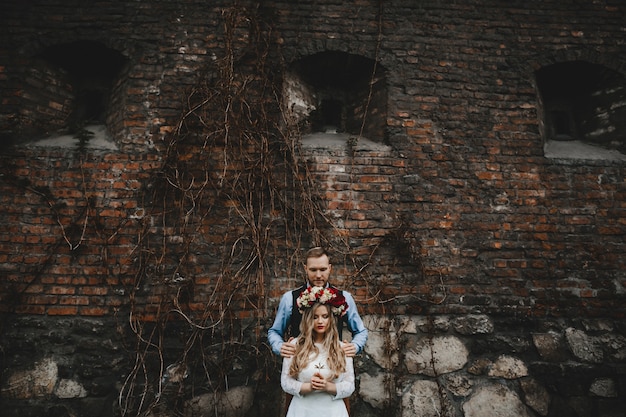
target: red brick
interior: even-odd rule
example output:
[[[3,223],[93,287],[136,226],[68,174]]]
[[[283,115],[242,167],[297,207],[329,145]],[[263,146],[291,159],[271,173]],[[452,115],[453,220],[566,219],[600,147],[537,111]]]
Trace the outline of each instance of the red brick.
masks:
[[[46,313],[51,316],[56,316],[60,315],[65,316],[76,316],[78,312],[78,307],[62,306],[51,306],[46,309]]]
[[[109,314],[109,310],[107,308],[99,307],[81,307],[79,310],[78,314],[84,316],[105,316]]]
[[[47,293],[57,295],[68,295],[75,294],[76,290],[76,288],[75,287],[63,286],[53,286],[47,290]]]
[[[108,288],[106,287],[84,287],[80,288],[78,293],[80,294],[87,295],[97,295],[104,296],[108,294]]]
[[[63,296],[59,298],[59,304],[62,305],[89,305],[89,299],[88,297],[80,296]]]

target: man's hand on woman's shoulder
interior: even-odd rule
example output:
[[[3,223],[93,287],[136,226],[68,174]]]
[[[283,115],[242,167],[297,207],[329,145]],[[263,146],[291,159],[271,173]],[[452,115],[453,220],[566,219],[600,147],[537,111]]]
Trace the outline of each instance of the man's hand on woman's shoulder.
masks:
[[[347,357],[353,357],[355,356],[357,352],[357,348],[355,344],[345,341],[341,343],[341,346],[343,350]]]
[[[291,342],[295,339],[292,337],[286,342],[282,343],[280,350],[280,355],[285,358],[289,358],[295,355],[296,347],[294,343]]]

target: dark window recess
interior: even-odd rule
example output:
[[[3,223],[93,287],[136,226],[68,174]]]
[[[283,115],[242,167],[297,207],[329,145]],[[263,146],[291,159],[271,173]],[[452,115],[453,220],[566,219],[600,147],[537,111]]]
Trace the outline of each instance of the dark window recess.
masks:
[[[550,110],[549,115],[551,130],[551,137],[556,140],[574,140],[576,136],[574,130],[574,120],[571,112],[567,110]]]
[[[287,97],[297,94],[300,107],[296,117],[304,133],[324,132],[329,133],[343,133],[356,136],[361,135],[375,141],[385,142],[387,105],[387,90],[383,67],[371,59],[338,51],[326,51],[302,58],[293,64],[288,72],[289,81],[285,88]]]
[[[610,149],[616,149],[626,154],[626,87],[625,78],[623,74],[600,65],[582,61],[572,61],[545,66],[536,72],[537,84],[543,107],[544,135],[546,140],[577,140]]]
[[[329,129],[342,130],[345,126],[344,105],[340,100],[332,99],[325,99],[321,101],[319,113],[321,116],[319,122],[315,128],[315,130],[322,130]]]
[[[114,82],[126,62],[126,58],[117,51],[106,47],[101,43],[90,41],[78,41],[49,47],[40,55],[44,59],[54,65],[63,69],[68,73],[74,97],[70,119],[67,124],[70,129],[77,128],[89,123],[105,124],[112,87]]]

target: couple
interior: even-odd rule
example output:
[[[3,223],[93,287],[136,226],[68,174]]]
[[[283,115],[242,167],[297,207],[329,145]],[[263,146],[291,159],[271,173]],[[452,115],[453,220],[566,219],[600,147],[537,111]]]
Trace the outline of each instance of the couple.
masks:
[[[328,255],[323,248],[316,247],[307,252],[305,269],[308,282],[302,287],[284,294],[281,299],[274,324],[268,331],[268,339],[274,353],[279,354],[284,357],[281,375],[281,385],[288,398],[288,406],[287,417],[318,417],[323,413],[324,417],[348,417],[348,399],[355,389],[355,381],[353,363],[353,356],[362,351],[367,339],[368,333],[359,315],[353,298],[350,293],[336,289],[327,283],[332,269]],[[352,334],[352,342],[342,342],[342,329],[344,321]]]

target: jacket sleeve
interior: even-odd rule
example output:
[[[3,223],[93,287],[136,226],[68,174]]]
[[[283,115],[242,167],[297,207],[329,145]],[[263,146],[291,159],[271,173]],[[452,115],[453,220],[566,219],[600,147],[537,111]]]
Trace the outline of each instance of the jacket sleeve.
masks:
[[[357,348],[357,353],[361,353],[365,346],[368,336],[368,331],[365,327],[363,322],[358,312],[356,304],[352,295],[348,291],[343,291],[343,294],[349,307],[347,313],[347,324],[352,336],[351,343],[355,344]]]
[[[293,301],[291,292],[285,292],[281,298],[273,325],[272,325],[268,331],[268,341],[272,350],[276,355],[280,355],[280,349],[284,341],[284,337],[291,315]]]

